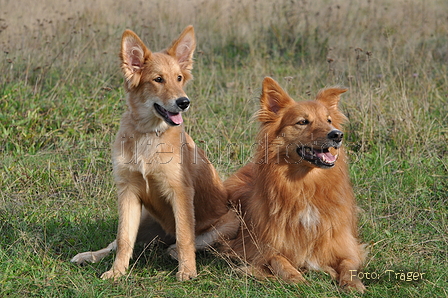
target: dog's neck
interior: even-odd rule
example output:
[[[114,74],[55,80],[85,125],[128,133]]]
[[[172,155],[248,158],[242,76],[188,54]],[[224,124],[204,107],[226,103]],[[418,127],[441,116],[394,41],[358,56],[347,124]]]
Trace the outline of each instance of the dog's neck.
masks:
[[[127,118],[131,121],[126,121],[128,125],[132,126],[135,131],[144,134],[153,133],[159,136],[165,132],[172,127],[166,123],[166,122],[154,115],[143,117],[137,113],[130,110],[122,118]]]

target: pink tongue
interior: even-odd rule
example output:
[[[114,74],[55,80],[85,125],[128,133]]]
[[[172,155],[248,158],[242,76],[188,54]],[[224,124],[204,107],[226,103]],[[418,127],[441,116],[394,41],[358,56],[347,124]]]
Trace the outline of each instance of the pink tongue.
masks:
[[[324,155],[325,155],[325,160],[328,162],[334,162],[336,161],[336,157],[329,152],[324,152],[326,153],[320,152],[316,152],[316,156],[320,159],[322,160]]]
[[[183,117],[182,119],[181,113],[177,113],[177,114],[169,112],[168,110],[167,113],[168,116],[174,123],[179,125],[180,124],[183,122]]]

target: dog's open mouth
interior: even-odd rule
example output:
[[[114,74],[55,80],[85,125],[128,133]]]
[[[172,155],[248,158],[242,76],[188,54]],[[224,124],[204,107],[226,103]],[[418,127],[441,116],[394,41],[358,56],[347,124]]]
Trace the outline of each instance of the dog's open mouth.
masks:
[[[297,148],[297,153],[305,160],[314,164],[319,167],[324,168],[330,168],[334,166],[336,161],[338,157],[338,154],[334,155],[329,151],[329,148],[325,148],[315,149],[308,147],[301,147]]]
[[[174,126],[180,125],[183,121],[183,119],[181,115],[181,113],[174,113],[167,110],[162,107],[156,103],[155,102],[154,107],[157,112],[165,121],[166,122],[171,125]]]

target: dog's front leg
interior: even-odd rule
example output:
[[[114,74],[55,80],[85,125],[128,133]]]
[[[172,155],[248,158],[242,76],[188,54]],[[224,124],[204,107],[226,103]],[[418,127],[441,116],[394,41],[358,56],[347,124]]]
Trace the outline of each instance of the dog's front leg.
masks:
[[[197,277],[195,255],[195,235],[194,202],[193,204],[194,196],[194,190],[190,188],[186,188],[176,193],[172,202],[175,219],[176,229],[176,242],[179,266],[179,269],[175,277],[180,281],[184,281]]]
[[[273,273],[283,279],[284,281],[292,283],[305,283],[306,281],[302,275],[284,256],[280,255],[275,255],[270,259],[269,264]]]
[[[141,206],[142,204],[140,198],[127,187],[126,186],[122,187],[118,186],[118,194],[119,220],[117,236],[117,254],[112,267],[109,271],[103,273],[101,277],[103,279],[117,278],[124,275],[129,265],[130,258],[131,258],[139,227],[141,215]]]
[[[355,290],[359,292],[363,294],[366,289],[362,282],[358,277],[358,271],[360,267],[360,262],[354,259],[350,259],[346,258],[348,259],[344,259],[340,262],[338,270],[340,271],[339,276],[339,285],[344,289],[351,291]]]

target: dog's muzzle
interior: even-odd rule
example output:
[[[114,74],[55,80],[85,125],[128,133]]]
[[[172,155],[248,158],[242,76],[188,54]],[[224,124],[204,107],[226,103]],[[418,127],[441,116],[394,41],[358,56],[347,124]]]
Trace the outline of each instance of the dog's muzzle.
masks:
[[[332,147],[336,149],[340,148],[342,146],[343,132],[336,129],[332,129],[327,135],[327,142],[320,147],[312,147],[302,146],[297,148],[297,152],[300,157],[309,162],[321,168],[330,168],[334,166],[338,158],[338,154],[334,155],[328,150]]]
[[[181,97],[176,100],[176,105],[183,111],[189,108],[190,102],[190,100],[186,97]]]

